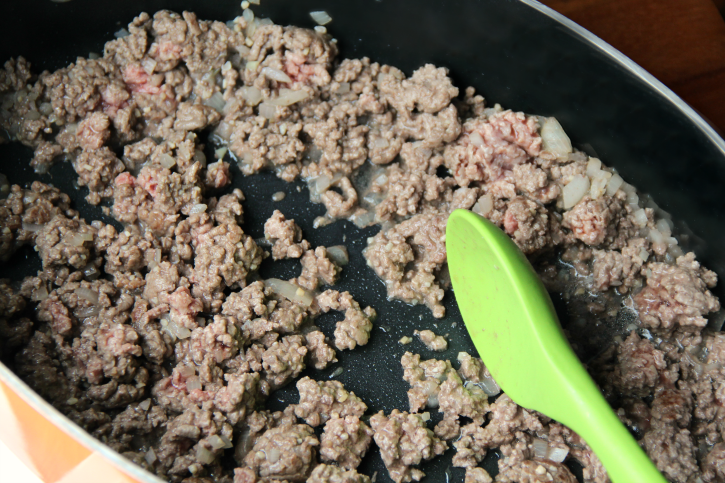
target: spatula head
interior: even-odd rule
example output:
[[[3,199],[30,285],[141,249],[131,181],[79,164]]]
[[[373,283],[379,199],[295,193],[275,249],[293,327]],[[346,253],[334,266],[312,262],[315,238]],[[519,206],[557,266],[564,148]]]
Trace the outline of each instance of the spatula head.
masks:
[[[567,386],[562,377],[587,377],[564,336],[549,295],[528,260],[508,236],[495,225],[479,215],[466,210],[455,210],[449,218],[446,231],[446,243],[449,268],[455,296],[468,331],[482,359],[501,388],[517,403],[530,409],[535,409],[555,418],[561,413],[561,391]]]

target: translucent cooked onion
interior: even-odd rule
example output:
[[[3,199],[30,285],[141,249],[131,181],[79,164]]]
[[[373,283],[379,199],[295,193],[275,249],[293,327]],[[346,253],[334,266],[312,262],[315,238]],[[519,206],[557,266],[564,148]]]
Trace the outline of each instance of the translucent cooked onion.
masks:
[[[208,208],[206,204],[196,204],[191,207],[191,208],[189,212],[191,214],[196,214],[205,212]]]
[[[33,232],[37,232],[43,229],[43,225],[23,222],[21,226],[24,231]]]
[[[274,106],[288,106],[296,103],[306,99],[309,97],[309,92],[302,90],[280,89],[278,97],[273,99],[269,99],[265,102]]]
[[[225,449],[229,449],[233,447],[233,445],[231,441],[223,434],[219,434],[220,439],[221,439],[224,444],[223,448]]]
[[[143,410],[145,411],[149,409],[151,404],[151,400],[150,399],[146,399],[140,403],[138,407]]]
[[[245,86],[240,88],[241,93],[242,97],[248,105],[252,106],[256,106],[262,101],[263,97],[261,90],[253,86]]]
[[[326,25],[332,21],[332,19],[329,14],[325,11],[310,11],[310,17],[319,25]]]
[[[93,241],[93,232],[84,232],[82,233],[74,233],[68,238],[67,243],[70,245],[78,247],[82,245],[87,241]]]
[[[166,326],[166,330],[172,335],[180,339],[188,339],[191,335],[191,331],[185,327],[179,325],[174,321],[169,320],[168,324]]]
[[[270,104],[266,102],[262,102],[264,103],[259,104],[258,111],[259,115],[269,120],[274,120],[276,116],[276,106]]]
[[[358,214],[354,215],[351,220],[357,227],[362,228],[367,227],[375,221],[375,212],[364,212],[366,213]]]
[[[634,221],[636,225],[642,228],[646,226],[648,221],[648,218],[644,209],[641,209],[637,210],[633,213]]]
[[[92,304],[97,305],[99,301],[99,297],[97,292],[92,290],[85,287],[79,287],[75,289],[76,296],[77,295]]]
[[[312,304],[314,298],[310,292],[296,285],[286,281],[274,278],[265,280],[265,286],[269,288],[277,294],[295,302],[308,306]]]
[[[49,294],[47,289],[45,285],[41,285],[41,286],[37,288],[33,295],[34,295],[34,300],[38,301],[42,301],[48,298]]]
[[[541,127],[541,134],[543,149],[554,154],[558,157],[564,157],[572,152],[572,146],[569,138],[556,118],[552,117],[548,117]]]
[[[83,272],[86,279],[92,280],[96,280],[100,276],[100,272],[96,266],[92,264],[88,264],[83,268]]]
[[[232,126],[228,123],[221,121],[214,132],[218,136],[225,141],[229,141],[231,137],[233,131]]]
[[[351,83],[346,82],[343,82],[339,83],[334,91],[335,94],[342,95],[349,93],[351,89],[350,84]]]
[[[563,208],[567,210],[570,209],[578,203],[587,193],[590,187],[590,182],[588,178],[580,175],[578,175],[573,178],[571,182],[564,187],[562,191],[563,197]]]
[[[186,378],[188,378],[194,376],[196,372],[195,372],[194,368],[191,367],[186,365],[182,365],[177,368],[178,373],[182,376]]]
[[[671,230],[671,226],[666,219],[659,219],[656,223],[656,227],[659,232],[666,238],[672,237],[671,236],[672,232]]]
[[[291,83],[292,81],[288,75],[279,69],[275,69],[270,67],[263,67],[260,73],[269,79],[285,83]]]
[[[482,216],[485,216],[492,211],[494,206],[493,201],[491,194],[486,194],[481,196],[473,207],[472,211]]]
[[[613,174],[609,180],[607,184],[606,191],[607,196],[613,196],[619,189],[623,183],[623,179],[617,174]]]
[[[199,162],[202,167],[206,167],[207,163],[206,156],[201,150],[197,149],[194,154],[193,159],[195,162]]]
[[[546,459],[549,449],[549,445],[547,441],[542,439],[537,438],[533,440],[533,447],[534,457],[541,459]]]
[[[144,457],[148,464],[152,465],[157,459],[157,457],[152,447],[145,453]]]
[[[215,451],[216,450],[222,449],[225,447],[225,443],[221,438],[221,437],[217,435],[213,435],[206,439]]]
[[[498,395],[501,391],[500,387],[490,375],[488,376],[484,376],[480,381],[479,385],[486,395],[490,396],[494,396]]]
[[[197,461],[203,464],[210,464],[215,460],[214,454],[205,448],[201,444],[197,445],[196,456]]]
[[[474,131],[475,132],[470,133],[469,135],[469,139],[471,143],[478,147],[481,147],[485,145],[483,138],[479,133]]]
[[[568,454],[569,450],[568,448],[549,447],[546,457],[549,460],[558,463],[562,463],[566,458]]]
[[[216,91],[210,98],[202,103],[207,106],[212,108],[221,113],[224,109],[226,102],[222,94]]]
[[[122,38],[126,37],[130,35],[130,32],[124,28],[123,28],[119,30],[115,32],[114,31],[114,36],[119,39]]]
[[[170,155],[166,153],[160,155],[158,159],[159,163],[160,164],[165,168],[170,169],[176,165],[176,161],[175,158]]]
[[[586,174],[590,177],[594,177],[601,171],[601,167],[602,163],[598,158],[589,158],[587,165]]]
[[[187,391],[201,390],[202,386],[201,382],[198,377],[194,377],[187,379],[186,384]]]
[[[664,244],[665,240],[662,234],[656,229],[650,229],[648,233],[647,238],[654,244]]]
[[[7,176],[1,173],[0,174],[0,199],[2,199],[6,198],[9,193],[10,189],[10,185]]]
[[[346,247],[342,245],[327,247],[327,252],[328,258],[339,265],[344,266],[349,263],[349,255]]]
[[[96,305],[89,307],[85,307],[75,310],[75,314],[78,318],[83,319],[90,317],[96,317],[100,312],[100,308]]]

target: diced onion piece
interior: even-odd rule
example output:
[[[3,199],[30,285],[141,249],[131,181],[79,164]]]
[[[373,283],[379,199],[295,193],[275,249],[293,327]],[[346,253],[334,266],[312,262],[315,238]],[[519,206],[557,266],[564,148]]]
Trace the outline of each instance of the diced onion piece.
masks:
[[[605,193],[608,180],[608,178],[604,175],[609,173],[602,171],[598,171],[595,176],[591,178],[591,182],[590,197],[593,199],[597,199]]]
[[[45,285],[40,285],[34,293],[34,300],[41,301],[42,301],[48,298],[49,294],[47,289]]]
[[[569,138],[556,118],[552,117],[548,117],[541,127],[541,134],[543,149],[554,154],[558,157],[563,157],[572,152],[572,146]]]
[[[310,11],[310,17],[319,25],[325,25],[333,21],[329,14],[325,11]]]
[[[644,227],[647,225],[648,219],[646,212],[644,209],[638,209],[640,210],[636,210],[633,214],[635,224],[640,227]]]
[[[439,402],[438,395],[436,394],[430,394],[426,402],[426,407],[431,408],[438,408],[439,406]]]
[[[228,153],[228,148],[224,147],[223,147],[215,150],[215,158],[222,160],[226,155],[227,151]]]
[[[223,448],[225,449],[229,449],[233,447],[233,445],[231,441],[223,434],[220,434],[219,436],[221,440],[222,440],[224,444]]]
[[[341,367],[337,367],[330,375],[329,377],[332,378],[337,377],[343,373],[343,368]]]
[[[160,155],[158,159],[160,164],[165,168],[170,169],[176,165],[176,162],[175,158],[170,155],[166,153]]]
[[[224,109],[226,102],[222,94],[216,91],[210,98],[202,103],[207,106],[212,108],[221,113]]]
[[[43,229],[43,225],[23,222],[21,226],[24,231],[33,232],[37,232]]]
[[[649,254],[645,248],[643,246],[640,250],[640,251],[638,255],[640,259],[641,258],[643,262],[646,262],[649,256]]]
[[[145,411],[149,409],[151,404],[151,400],[149,399],[147,399],[145,400],[139,404],[139,408]]]
[[[277,98],[267,100],[266,103],[275,106],[288,106],[296,103],[306,99],[309,97],[309,92],[302,90],[298,90],[284,89],[284,88],[279,90],[279,94]]]
[[[241,93],[242,97],[248,105],[255,106],[259,104],[262,101],[263,97],[261,90],[256,87],[252,86],[245,86],[240,88]]]
[[[587,165],[586,174],[590,177],[594,177],[600,172],[602,163],[598,158],[589,158]]]
[[[323,193],[331,186],[332,182],[332,178],[324,174],[313,178],[308,179],[308,185],[312,196],[318,196]]]
[[[432,418],[431,417],[429,412],[425,412],[420,414],[421,418],[423,421],[428,421]]]
[[[533,440],[533,447],[534,457],[541,459],[546,459],[549,449],[549,445],[547,441],[542,439],[537,438]]]
[[[665,241],[663,235],[656,229],[650,229],[648,233],[647,238],[654,244],[663,244]]]
[[[275,81],[287,83],[291,83],[292,81],[288,75],[279,69],[275,69],[270,67],[262,67],[261,74],[268,78]]]
[[[126,37],[130,35],[130,32],[124,28],[122,28],[114,33],[114,36],[119,39],[122,38]]]
[[[185,327],[179,325],[174,321],[170,319],[166,328],[169,333],[174,336],[180,339],[185,339],[191,337],[191,331]]]
[[[201,390],[202,386],[201,382],[198,377],[192,377],[188,379],[187,378],[186,385],[187,391]]]
[[[186,378],[188,378],[195,375],[195,369],[187,365],[182,365],[177,368],[177,372],[182,376]]]
[[[280,450],[276,448],[271,448],[266,451],[266,459],[268,463],[274,464],[278,462],[280,458],[281,454]]]
[[[624,182],[622,178],[617,174],[613,174],[609,180],[607,184],[606,191],[607,196],[613,196],[617,192]]]
[[[264,281],[265,285],[277,294],[286,298],[294,302],[300,303],[306,306],[310,306],[314,299],[311,293],[304,289],[296,285],[286,281],[274,278],[271,278]]]
[[[96,266],[91,263],[87,264],[82,270],[84,274],[85,277],[90,280],[94,280],[100,277],[100,272]]]
[[[659,219],[656,223],[656,227],[659,232],[666,238],[670,237],[672,233],[670,224],[664,219]]]
[[[335,94],[342,95],[349,93],[351,89],[350,83],[348,82],[342,82],[340,83],[339,83],[334,91]]]
[[[210,464],[215,460],[214,454],[205,448],[201,444],[197,445],[196,456],[197,461],[203,464]]]
[[[484,376],[480,381],[479,385],[486,395],[490,396],[494,396],[498,395],[501,391],[499,386],[492,377],[488,376]]]
[[[366,227],[373,223],[375,219],[375,212],[366,212],[361,214],[352,216],[351,220],[357,227],[362,228]]]
[[[342,245],[337,246],[332,246],[327,248],[327,252],[328,258],[339,265],[343,266],[347,265],[349,261],[349,257],[348,252],[346,247]]]
[[[93,305],[97,305],[99,301],[98,293],[92,290],[85,287],[79,287],[75,289],[75,294],[84,299]]]
[[[570,209],[578,203],[587,193],[590,187],[590,183],[588,178],[577,174],[562,190],[563,198],[563,208],[567,210]]]
[[[273,105],[266,102],[260,103],[258,109],[259,115],[269,120],[274,120],[276,116],[276,106]]]
[[[558,463],[562,463],[566,458],[569,452],[569,448],[549,447],[546,457],[549,460]]]
[[[191,208],[189,212],[191,214],[196,214],[205,212],[207,209],[207,205],[205,204],[196,204],[191,207]]]
[[[206,439],[215,451],[216,450],[222,449],[225,447],[225,443],[221,438],[221,437],[217,435],[213,435]]]
[[[486,194],[481,196],[473,207],[472,211],[482,216],[485,216],[493,210],[493,199],[491,194]]]
[[[469,134],[469,138],[470,142],[476,146],[481,147],[485,145],[483,138],[479,133],[474,131],[475,132],[473,132]]]
[[[207,163],[206,156],[201,150],[197,149],[194,154],[193,159],[195,162],[199,162],[202,167],[206,167]]]
[[[145,453],[144,457],[148,464],[152,465],[157,459],[157,457],[152,447]]]
[[[254,18],[255,18],[254,13],[252,10],[248,9],[244,9],[243,12],[243,17],[247,24],[253,22]]]
[[[635,191],[628,191],[627,194],[627,203],[631,205],[633,208],[639,206],[639,198]]]
[[[72,234],[67,241],[70,245],[78,247],[82,245],[87,241],[93,241],[93,232],[78,232]]]
[[[665,237],[665,241],[669,248],[670,247],[678,245],[678,242],[676,238],[669,236],[667,237]]]
[[[1,173],[0,174],[0,199],[6,198],[9,193],[10,189],[10,185],[7,176]]]
[[[95,305],[88,307],[83,307],[75,310],[75,314],[78,318],[83,319],[96,316],[100,313],[100,308]]]
[[[214,132],[218,136],[225,141],[229,141],[231,137],[233,130],[232,126],[228,123],[221,121]]]

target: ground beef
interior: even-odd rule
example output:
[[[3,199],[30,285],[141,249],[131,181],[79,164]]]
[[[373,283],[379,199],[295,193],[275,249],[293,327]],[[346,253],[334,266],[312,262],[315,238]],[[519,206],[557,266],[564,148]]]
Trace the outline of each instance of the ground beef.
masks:
[[[370,483],[371,479],[367,476],[358,473],[354,470],[344,470],[336,466],[323,464],[317,465],[307,480],[308,483]]]
[[[387,417],[382,411],[372,416],[369,422],[374,432],[374,439],[381,452],[382,457],[391,478],[397,483],[413,481],[419,481],[425,474],[420,470],[411,466],[420,464],[423,460],[427,460],[443,453],[447,447],[446,443],[438,439],[426,425],[419,415],[411,414],[394,409]]]
[[[417,330],[413,333],[418,336],[423,343],[429,350],[438,351],[444,351],[448,348],[448,344],[444,337],[436,334],[432,331],[428,330],[418,331]]]
[[[264,225],[265,240],[257,244],[243,225],[242,191],[223,192],[231,182],[230,150],[245,176],[268,168],[286,182],[303,177],[312,197],[327,211],[315,227],[345,217],[359,226],[383,225],[364,251],[369,266],[385,283],[389,297],[429,307],[436,318],[444,317],[443,294],[450,284],[445,249],[445,222],[455,208],[475,211],[501,227],[530,258],[550,286],[572,305],[584,300],[586,318],[607,325],[621,314],[639,317],[588,365],[621,418],[671,482],[716,482],[724,479],[725,395],[725,337],[702,330],[720,306],[711,291],[718,278],[677,245],[669,218],[640,196],[613,171],[582,152],[552,153],[540,130],[547,119],[490,106],[469,87],[461,98],[446,69],[427,64],[410,74],[366,58],[335,61],[337,47],[329,35],[254,18],[248,12],[228,23],[200,20],[192,13],[159,12],[134,18],[125,35],[107,43],[101,58],[79,58],[67,67],[35,76],[24,58],[8,61],[0,72],[4,133],[34,149],[31,167],[44,173],[57,158],[70,161],[88,203],[113,202],[101,208],[123,226],[81,219],[64,193],[37,181],[28,188],[13,185],[0,204],[0,261],[8,260],[24,244],[36,248],[43,270],[17,284],[0,281],[0,351],[19,376],[53,405],[125,457],[173,483],[231,482],[233,452],[235,483],[272,481],[369,482],[370,478],[355,471],[374,438],[394,482],[419,480],[424,474],[415,466],[454,445],[453,465],[466,468],[466,482],[491,482],[490,475],[478,465],[492,449],[500,448],[498,481],[575,481],[565,465],[533,457],[533,441],[564,451],[581,465],[584,482],[606,483],[607,473],[586,443],[568,428],[513,403],[505,393],[489,404],[487,395],[501,392],[481,359],[459,353],[459,365],[406,353],[401,360],[411,413],[377,413],[366,425],[366,403],[335,381],[298,380],[299,402],[276,414],[262,409],[265,400],[308,368],[323,369],[338,361],[336,351],[366,345],[377,313],[334,287],[345,259],[322,245],[313,249],[295,223],[276,210]],[[300,258],[302,273],[291,281],[300,291],[291,299],[258,272],[267,254],[260,245],[271,248],[272,259]],[[335,327],[333,349],[314,319],[332,310],[342,314]],[[590,184],[586,193],[565,208],[563,194],[574,179]],[[427,330],[413,332],[432,350],[445,350],[445,338]],[[212,132],[216,159],[208,159],[199,132]],[[426,408],[443,413],[433,432]]]
[[[265,233],[265,237],[273,243],[272,251],[272,255],[275,260],[286,258],[300,258],[310,247],[308,242],[302,239],[302,231],[294,222],[294,220],[286,220],[284,216],[279,210],[275,210],[273,214],[266,222],[264,227]]]
[[[302,424],[272,428],[263,433],[244,460],[245,465],[251,469],[258,477],[276,480],[285,480],[293,482],[306,480],[314,463],[316,448],[319,444],[311,427]]]
[[[367,344],[376,314],[375,310],[370,307],[361,310],[359,305],[347,291],[342,293],[332,290],[328,290],[317,296],[317,303],[322,311],[325,312],[332,310],[344,312],[345,316],[343,320],[336,323],[335,336],[335,345],[339,350],[349,349],[353,349],[357,346]]]
[[[369,427],[356,416],[347,416],[343,418],[331,418],[325,425],[320,441],[320,456],[323,461],[330,463],[335,463],[339,466],[346,469],[357,469],[370,444],[373,432]]]
[[[294,408],[294,414],[315,428],[333,418],[361,417],[368,407],[353,393],[346,391],[341,383],[334,381],[315,381],[306,376],[296,383],[300,396],[300,402]]]
[[[671,329],[676,326],[688,326],[703,327],[708,323],[704,315],[719,310],[720,304],[707,288],[716,280],[713,274],[708,270],[701,268],[699,263],[695,261],[693,252],[678,258],[675,265],[670,265],[658,262],[652,262],[647,264],[645,288],[634,297],[642,322],[652,328]]]
[[[444,293],[440,284],[436,279],[446,261],[444,237],[447,215],[417,215],[387,231],[378,233],[369,243],[364,253],[369,265],[386,283],[389,296],[397,298],[413,304],[424,303],[431,308],[435,317],[440,318],[446,313],[441,301]]]

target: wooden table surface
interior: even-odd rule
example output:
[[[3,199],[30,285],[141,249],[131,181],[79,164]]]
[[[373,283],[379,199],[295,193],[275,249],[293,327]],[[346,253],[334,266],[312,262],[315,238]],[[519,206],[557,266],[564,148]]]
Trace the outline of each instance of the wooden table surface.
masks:
[[[660,80],[694,108],[725,136],[725,21],[721,12],[725,12],[725,0],[539,0],[544,4],[556,10],[601,38],[626,55]]]

